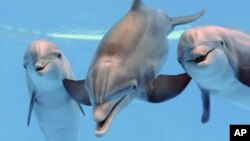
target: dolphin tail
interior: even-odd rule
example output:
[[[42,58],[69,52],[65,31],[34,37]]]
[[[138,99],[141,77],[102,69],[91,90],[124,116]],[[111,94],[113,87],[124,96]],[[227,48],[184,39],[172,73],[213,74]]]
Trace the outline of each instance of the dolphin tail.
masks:
[[[30,124],[31,117],[33,108],[34,107],[35,99],[35,92],[32,92],[32,94],[29,106],[28,118],[27,122],[27,126],[31,125]]]
[[[149,102],[156,103],[164,102],[165,101],[175,97],[181,93],[185,88],[187,86],[191,79],[191,77],[185,73],[184,74],[176,75],[159,75],[151,84],[148,89],[147,95],[147,99]]]
[[[202,123],[207,123],[209,121],[210,115],[210,96],[208,92],[206,90],[202,89],[201,88],[202,95],[201,93],[202,98],[203,112],[201,120]]]
[[[176,17],[172,17],[171,20],[172,18],[172,22],[173,26],[177,26],[183,24],[189,23],[196,20],[202,16],[206,11],[206,9],[203,9],[203,10],[196,14],[188,16]]]
[[[76,81],[68,79],[64,79],[63,82],[63,84],[66,90],[71,97],[72,98],[77,102],[88,106],[91,106],[91,104],[87,91],[86,91],[84,86],[85,84],[85,80]]]

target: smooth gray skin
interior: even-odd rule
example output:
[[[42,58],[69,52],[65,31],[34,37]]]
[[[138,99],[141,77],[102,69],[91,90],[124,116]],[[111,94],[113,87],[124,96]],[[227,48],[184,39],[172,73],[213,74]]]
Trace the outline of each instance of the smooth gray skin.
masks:
[[[194,21],[204,14],[204,11],[192,16],[180,17],[172,18],[168,16],[161,10],[152,10],[147,7],[139,0],[134,0],[132,7],[126,15],[108,31],[102,40],[94,56],[88,72],[86,80],[79,81],[67,80],[63,81],[66,89],[75,100],[86,105],[93,105],[93,117],[97,124],[96,123],[95,135],[100,136],[105,134],[114,116],[126,106],[132,99],[137,98],[156,103],[165,101],[178,95],[186,86],[190,80],[189,76],[185,74],[173,76],[163,75],[156,76],[167,58],[168,48],[166,37],[173,29],[177,25],[183,24]]]
[[[183,33],[179,41],[178,50],[178,59],[180,63],[185,70],[192,78],[197,84],[201,90],[202,94],[203,107],[203,111],[202,122],[204,123],[209,120],[210,110],[210,104],[209,95],[215,95],[221,97],[230,102],[250,110],[250,96],[249,92],[250,80],[250,36],[242,32],[237,30],[229,29],[217,26],[201,26],[194,28],[190,29]]]
[[[70,65],[67,60],[55,44],[45,40],[36,40],[29,46],[25,54],[24,59],[24,66],[26,74],[26,78],[30,97],[31,98],[30,103],[28,119],[28,124],[29,126],[32,110],[34,110],[36,117],[46,141],[79,141],[79,136],[80,114],[79,105],[73,100],[70,97],[67,93],[61,81],[66,78],[69,79],[73,79],[73,74]]]

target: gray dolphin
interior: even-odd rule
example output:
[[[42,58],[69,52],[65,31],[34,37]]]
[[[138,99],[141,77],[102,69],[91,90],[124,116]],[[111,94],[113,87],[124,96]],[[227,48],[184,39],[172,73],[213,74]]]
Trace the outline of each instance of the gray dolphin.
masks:
[[[190,80],[189,76],[185,74],[173,76],[165,75],[156,76],[166,60],[168,51],[168,47],[166,37],[173,29],[177,25],[183,24],[194,21],[204,14],[204,10],[195,15],[189,16],[172,18],[168,16],[161,10],[151,10],[143,4],[141,0],[134,0],[131,8],[127,14],[117,23],[112,27],[102,39],[90,65],[86,79],[81,81],[65,80],[63,81],[66,89],[75,100],[86,105],[93,105],[93,117],[96,122],[95,134],[99,136],[105,134],[114,116],[133,99],[136,98],[155,103],[162,102],[178,95],[186,86]]]
[[[249,89],[250,83],[250,36],[242,32],[237,30],[229,29],[217,26],[201,26],[194,28],[190,29],[183,33],[179,41],[178,50],[178,59],[181,65],[192,78],[198,85],[201,90],[202,94],[203,110],[202,122],[204,123],[209,120],[210,112],[210,95],[215,95],[223,98],[231,103],[235,104],[247,109],[250,109],[250,87]]]
[[[78,141],[79,136],[80,114],[79,106],[67,93],[61,81],[66,78],[69,79],[73,79],[73,74],[70,65],[67,60],[62,53],[56,46],[56,45],[48,41],[44,40],[36,40],[29,46],[25,54],[24,59],[24,67],[26,71],[26,78],[29,92],[29,96],[31,97],[27,124],[29,125],[32,111],[34,109],[35,114],[43,134],[44,134],[46,141]]]

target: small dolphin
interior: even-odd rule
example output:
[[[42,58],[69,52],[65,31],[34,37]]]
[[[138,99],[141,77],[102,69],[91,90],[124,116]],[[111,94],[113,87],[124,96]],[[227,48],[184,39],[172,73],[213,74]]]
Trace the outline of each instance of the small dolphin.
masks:
[[[45,137],[46,141],[78,141],[80,120],[80,114],[79,105],[73,100],[70,97],[67,93],[61,81],[66,78],[69,79],[73,79],[73,74],[70,65],[67,60],[62,53],[56,46],[56,45],[48,41],[44,40],[36,40],[29,46],[25,54],[24,59],[24,67],[26,71],[26,77],[29,93],[30,98],[31,96],[28,118],[28,124],[29,126],[32,109],[34,109],[35,114],[41,129]]]
[[[178,95],[186,86],[189,83],[190,79],[188,75],[184,74],[174,76],[164,75],[156,76],[164,63],[165,63],[168,51],[168,47],[166,37],[173,29],[177,25],[183,24],[194,21],[204,14],[204,10],[195,15],[189,16],[172,18],[168,16],[161,10],[151,10],[143,4],[141,0],[134,0],[131,8],[127,14],[117,23],[112,27],[102,39],[89,68],[86,80],[79,81],[67,80],[67,79],[63,81],[66,89],[75,100],[86,105],[93,105],[93,117],[96,122],[95,134],[98,136],[104,135],[115,115],[125,107],[132,99],[137,98],[147,101],[156,103],[165,101]]]
[[[240,31],[231,29],[227,29],[222,27],[216,26],[203,26],[194,28],[188,30],[181,35],[178,46],[178,59],[180,63],[184,69],[192,78],[198,85],[202,93],[203,109],[203,113],[202,120],[203,124],[209,120],[210,110],[210,99],[209,95],[215,95],[223,98],[228,101],[232,103],[240,106],[247,109],[250,109],[250,64],[250,36]]]

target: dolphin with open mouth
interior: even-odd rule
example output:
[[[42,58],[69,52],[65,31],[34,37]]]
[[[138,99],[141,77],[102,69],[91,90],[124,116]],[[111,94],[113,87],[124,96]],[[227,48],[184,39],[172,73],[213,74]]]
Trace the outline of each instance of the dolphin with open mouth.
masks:
[[[120,111],[135,98],[138,98],[150,102],[157,103],[165,101],[178,95],[186,86],[190,82],[190,78],[187,74],[173,75],[158,75],[159,71],[166,60],[168,52],[167,37],[175,26],[191,22],[197,19],[204,14],[204,10],[195,15],[180,17],[169,17],[161,10],[152,10],[145,6],[141,0],[134,0],[131,8],[127,14],[107,32],[101,41],[90,66],[85,80],[77,81],[66,79],[63,82],[66,89],[72,97],[76,101],[86,105],[93,105],[93,117],[96,122],[95,134],[98,136],[104,135],[113,119],[117,114]]]
[[[202,118],[201,119],[202,123],[208,122],[210,115],[210,95],[214,95],[222,98],[229,102],[244,108],[250,110],[250,74],[250,65],[249,61],[250,57],[250,36],[238,30],[226,28],[218,26],[210,25],[205,26],[199,26],[188,30],[183,33],[179,41],[178,48],[178,59],[181,65],[184,69],[192,78],[196,83],[201,90],[203,110]]]

